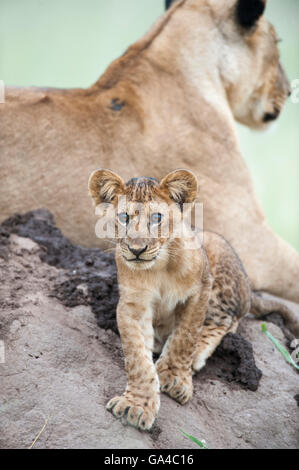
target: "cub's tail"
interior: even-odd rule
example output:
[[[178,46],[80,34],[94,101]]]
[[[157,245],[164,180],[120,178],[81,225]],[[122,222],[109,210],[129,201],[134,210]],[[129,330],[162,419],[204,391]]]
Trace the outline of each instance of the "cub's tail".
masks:
[[[285,326],[294,334],[297,339],[299,338],[299,321],[295,313],[289,308],[284,304],[278,300],[270,299],[266,298],[260,293],[256,292],[252,292],[251,299],[251,308],[250,312],[259,318],[264,316],[270,313],[276,312],[280,314],[285,322]]]

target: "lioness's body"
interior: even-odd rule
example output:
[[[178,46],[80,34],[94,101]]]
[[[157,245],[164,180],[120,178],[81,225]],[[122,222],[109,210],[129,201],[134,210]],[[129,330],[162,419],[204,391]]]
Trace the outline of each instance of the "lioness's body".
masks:
[[[91,228],[93,219],[90,213],[86,185],[89,174],[96,166],[115,168],[126,179],[132,174],[150,174],[158,178],[170,169],[183,166],[192,169],[201,181],[201,193],[204,204],[204,228],[221,233],[233,245],[243,262],[255,288],[273,293],[295,301],[299,301],[298,277],[299,273],[299,256],[291,247],[274,235],[268,226],[255,194],[249,172],[239,150],[233,115],[246,122],[246,118],[239,104],[244,96],[251,93],[249,75],[247,83],[242,77],[242,86],[235,88],[227,81],[237,79],[239,64],[230,62],[229,49],[238,46],[224,42],[225,35],[215,25],[215,8],[220,16],[236,0],[226,0],[221,7],[213,0],[181,0],[160,20],[149,33],[111,66],[98,82],[88,90],[57,91],[53,90],[6,90],[6,104],[0,105],[0,153],[1,163],[0,214],[1,220],[16,212],[22,212],[44,206],[54,213],[57,223],[71,239],[84,245],[96,245],[98,242]],[[252,47],[264,46],[261,34]],[[243,53],[241,47],[236,56]]]

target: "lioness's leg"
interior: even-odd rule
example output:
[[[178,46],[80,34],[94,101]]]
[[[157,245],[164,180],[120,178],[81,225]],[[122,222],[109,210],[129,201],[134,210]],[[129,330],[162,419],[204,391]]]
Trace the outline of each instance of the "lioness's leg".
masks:
[[[159,382],[155,367],[152,360],[153,342],[152,313],[145,307],[135,304],[131,301],[120,301],[117,314],[118,326],[121,337],[123,349],[125,357],[125,364],[128,380],[126,390],[122,396],[118,396],[109,401],[106,408],[113,413],[115,417],[119,418],[125,421],[129,424],[142,430],[149,430],[152,426],[157,415],[160,406],[159,387]]]
[[[209,274],[205,273],[202,283],[201,291],[198,295],[194,295],[185,305],[180,312],[180,319],[178,325],[168,339],[165,345],[160,359],[157,361],[156,366],[159,377],[161,390],[169,395],[183,405],[188,402],[192,396],[193,392],[192,375],[192,366],[195,354],[197,350],[199,342],[200,334],[205,318],[208,306],[211,288],[211,280]]]
[[[247,242],[245,246],[240,240],[232,244],[240,256],[255,290],[268,292],[280,297],[299,303],[299,287],[298,283],[299,277],[299,255],[297,251],[286,242],[280,238],[269,228],[267,224],[261,224],[261,226],[257,226],[248,227]]]
[[[214,232],[220,233],[231,245],[240,257],[251,282],[253,289],[257,291],[263,291],[299,303],[299,288],[298,284],[299,274],[299,253],[286,242],[276,235],[269,226],[262,211],[252,188],[245,185],[242,196],[238,187],[232,184],[232,177],[229,181],[225,180],[222,186],[226,193],[215,191],[214,187],[203,187],[202,192],[206,195],[204,200],[205,228]],[[235,181],[239,176],[234,174]],[[250,176],[248,172],[247,177],[249,182]]]

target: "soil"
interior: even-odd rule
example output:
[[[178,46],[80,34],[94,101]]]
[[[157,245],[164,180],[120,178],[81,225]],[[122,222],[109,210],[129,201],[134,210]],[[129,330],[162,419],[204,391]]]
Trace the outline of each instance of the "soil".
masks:
[[[8,448],[29,446],[42,427],[45,419],[50,415],[47,426],[35,446],[42,448],[166,448],[189,448],[193,446],[176,431],[178,427],[207,441],[211,448],[296,448],[298,441],[296,417],[299,386],[296,371],[288,365],[261,332],[260,323],[250,318],[244,319],[237,334],[228,334],[205,368],[194,378],[195,392],[192,402],[183,408],[164,395],[160,415],[151,433],[146,434],[124,427],[105,411],[105,404],[113,395],[121,393],[126,385],[122,352],[116,324],[116,308],[118,300],[117,276],[113,255],[94,249],[82,248],[71,243],[56,226],[52,215],[46,210],[39,210],[22,215],[16,215],[5,221],[0,227],[0,338],[5,344],[6,362],[0,365],[1,384],[0,395],[4,405],[0,412],[0,447]],[[271,324],[267,328],[285,344],[287,340],[279,327]],[[275,316],[275,322],[282,321]]]
[[[98,249],[88,249],[75,245],[66,238],[56,226],[52,214],[46,210],[39,210],[23,215],[17,215],[6,220],[1,226],[4,234],[4,241],[8,240],[6,234],[13,233],[23,237],[29,238],[37,243],[41,249],[40,256],[41,261],[55,267],[65,271],[65,279],[56,283],[51,294],[56,297],[67,307],[74,307],[80,305],[89,305],[97,318],[98,323],[101,328],[117,331],[115,311],[118,301],[117,273],[113,255],[104,253]]]

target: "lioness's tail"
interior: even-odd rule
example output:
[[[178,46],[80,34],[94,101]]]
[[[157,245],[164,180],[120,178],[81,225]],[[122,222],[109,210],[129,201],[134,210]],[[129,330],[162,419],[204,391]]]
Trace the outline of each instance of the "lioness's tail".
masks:
[[[257,317],[261,317],[270,313],[276,312],[281,314],[287,328],[294,334],[296,338],[299,338],[299,322],[297,318],[295,313],[289,308],[278,300],[270,299],[263,297],[260,293],[252,292],[251,299],[251,308],[250,312]]]

